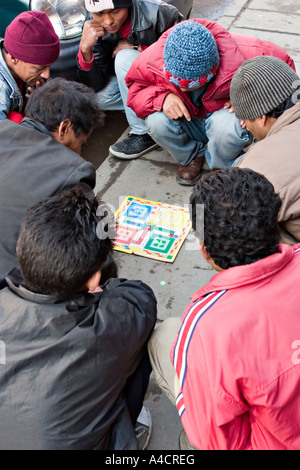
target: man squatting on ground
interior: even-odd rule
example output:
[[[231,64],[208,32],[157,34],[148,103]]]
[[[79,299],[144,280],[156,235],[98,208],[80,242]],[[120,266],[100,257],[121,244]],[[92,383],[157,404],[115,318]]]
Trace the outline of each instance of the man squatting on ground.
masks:
[[[184,18],[174,6],[154,0],[85,0],[86,9],[92,13],[93,19],[85,23],[79,48],[78,59],[78,76],[80,81],[93,88],[98,92],[98,99],[102,110],[125,110],[127,120],[130,127],[130,133],[128,138],[111,146],[109,150],[112,155],[122,159],[136,158],[158,146],[149,135],[144,120],[137,117],[134,111],[126,106],[127,101],[128,89],[125,83],[125,77],[131,64],[139,54],[158,39],[162,33]]]
[[[244,121],[247,128],[253,135],[258,140],[237,163],[242,168],[250,168],[266,176],[273,185],[282,200],[282,204],[279,214],[279,219],[281,231],[280,242],[292,245],[300,241],[300,161],[299,156],[300,134],[300,81],[299,77],[292,68],[278,58],[267,56],[261,56],[246,61],[238,70],[231,81],[230,97],[236,116]]]
[[[166,319],[154,332],[149,343],[150,356],[157,382],[177,407],[185,432],[181,436],[181,449],[221,450],[275,450],[300,449],[300,349],[299,345],[300,335],[299,315],[300,291],[295,284],[300,275],[300,244],[293,247],[279,243],[278,213],[282,203],[272,185],[265,177],[249,169],[229,168],[209,173],[199,181],[190,199],[192,224],[200,243],[200,252],[217,272],[207,284],[194,294],[182,317]]]
[[[162,35],[158,41],[138,56],[131,66],[126,77],[126,82],[129,88],[127,105],[133,109],[138,117],[145,120],[149,134],[162,148],[167,149],[177,162],[177,183],[193,186],[200,177],[201,169],[205,159],[210,168],[230,167],[252,140],[252,136],[241,124],[240,120],[224,106],[229,100],[231,80],[235,72],[244,61],[258,55],[266,55],[277,56],[289,64],[294,70],[294,62],[282,48],[270,42],[261,40],[255,37],[230,33],[220,25],[205,19],[194,19],[181,22]]]
[[[4,39],[0,41],[0,120],[9,119],[20,122],[24,116],[24,112],[28,97],[33,88],[42,86],[46,80],[50,77],[50,66],[58,59],[60,51],[60,44],[59,39],[48,17],[44,12],[34,11],[26,11],[17,16],[6,29]]]
[[[137,450],[139,446],[134,428],[143,404],[151,370],[147,350],[147,342],[156,321],[156,300],[151,288],[139,281],[113,278],[100,288],[102,266],[113,248],[106,216],[107,206],[99,203],[96,198],[86,195],[79,186],[69,192],[54,196],[36,204],[27,213],[21,227],[17,248],[22,273],[16,269],[10,271],[0,292],[0,339],[6,346],[6,361],[0,365],[0,448],[14,450]]]
[[[19,125],[7,119],[0,122],[0,139],[1,143],[0,166],[0,197],[3,202],[0,207],[0,275],[6,273],[18,265],[16,246],[22,220],[27,210],[33,205],[46,198],[76,185],[80,185],[86,192],[92,193],[95,185],[96,178],[95,167],[80,156],[82,146],[94,129],[104,124],[103,113],[96,101],[94,91],[83,84],[56,77],[34,91],[28,101],[26,108],[26,116]]]

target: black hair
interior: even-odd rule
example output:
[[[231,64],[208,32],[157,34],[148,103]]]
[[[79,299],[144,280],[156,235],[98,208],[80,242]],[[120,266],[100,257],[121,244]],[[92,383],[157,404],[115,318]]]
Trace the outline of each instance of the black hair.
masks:
[[[279,197],[274,191],[274,187],[264,176],[249,169],[243,169],[234,167],[215,171],[202,178],[195,187],[190,199],[192,225],[198,237],[205,246],[208,253],[217,265],[224,269],[235,266],[253,263],[278,251],[279,235],[278,213],[281,206],[281,201]],[[204,221],[198,215],[202,212],[196,209],[198,205],[204,205]],[[204,223],[203,235],[200,230]]]
[[[51,295],[59,298],[74,295],[85,289],[86,283],[94,273],[100,269],[112,252],[113,215],[108,213],[107,206],[97,200],[94,195],[84,193],[79,185],[71,190],[49,198],[35,205],[28,210],[22,223],[17,246],[17,252],[26,287],[33,292],[46,295]]]
[[[76,138],[82,134],[88,135],[94,128],[102,126],[104,122],[104,114],[97,103],[96,96],[94,90],[83,84],[67,80],[61,77],[57,77],[49,80],[41,87],[36,89],[31,95],[26,106],[25,113],[27,117],[35,120],[43,124],[50,132],[54,132],[59,127],[60,123],[67,119],[71,121]]]
[[[300,102],[300,84],[295,90],[291,96],[289,97],[275,108],[269,112],[264,113],[268,117],[269,117],[277,119],[287,110],[291,108],[296,104]],[[257,119],[254,118],[249,121],[253,122]]]
[[[266,116],[271,117],[277,119],[287,110],[293,107],[296,103],[297,102],[299,102],[298,95],[300,92],[300,87],[298,87],[295,91],[292,96],[288,97],[284,102],[279,105],[274,109],[266,114]],[[294,94],[297,93],[296,95]],[[296,102],[295,100],[296,97]]]

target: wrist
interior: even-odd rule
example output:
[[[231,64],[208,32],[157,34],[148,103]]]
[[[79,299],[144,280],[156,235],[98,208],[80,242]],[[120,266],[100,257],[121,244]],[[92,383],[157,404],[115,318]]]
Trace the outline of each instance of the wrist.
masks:
[[[89,62],[92,60],[93,55],[92,48],[90,47],[84,47],[84,45],[82,44],[79,45],[79,50],[84,61]]]
[[[92,57],[90,61],[88,61],[84,58],[80,49],[79,48],[78,57],[78,64],[79,66],[82,70],[89,71],[92,67],[94,59],[93,53],[92,52]]]

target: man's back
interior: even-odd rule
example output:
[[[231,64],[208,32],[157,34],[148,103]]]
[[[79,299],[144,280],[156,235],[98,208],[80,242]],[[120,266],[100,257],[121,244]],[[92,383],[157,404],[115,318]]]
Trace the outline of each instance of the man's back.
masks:
[[[21,222],[26,210],[34,204],[57,192],[77,184],[81,184],[88,190],[92,190],[95,183],[95,171],[92,165],[84,160],[77,154],[55,140],[46,129],[35,121],[25,120],[26,126],[22,124],[18,125],[8,120],[0,122],[1,155],[0,160],[0,191],[2,203],[0,207],[0,273],[4,274],[17,264],[15,249]]]
[[[181,402],[182,422],[193,445],[200,449],[300,449],[300,399],[299,395],[300,377],[300,364],[299,355],[300,335],[298,307],[300,300],[300,295],[295,283],[300,274],[300,244],[294,248],[280,244],[280,252],[249,265],[239,266],[220,272],[205,286],[192,297],[194,304],[187,309],[184,315],[187,320],[183,324],[195,326],[190,336],[185,335],[187,328],[183,329],[175,350],[177,374],[182,380],[183,403]],[[189,339],[187,353],[184,347],[184,338]],[[187,370],[184,376],[185,357],[187,361]],[[197,389],[197,397],[192,391]]]
[[[112,280],[106,285],[103,293],[78,295],[71,299],[59,301],[51,296],[35,294],[18,285],[22,280],[15,272],[9,278],[9,287],[0,291],[0,339],[6,347],[5,363],[0,364],[0,448],[7,450],[20,449],[31,450],[94,450],[107,449],[110,441],[113,424],[117,420],[122,432],[115,433],[119,440],[127,439],[117,445],[129,445],[132,431],[122,391],[128,378],[133,373],[144,353],[147,339],[154,327],[156,316],[156,301],[152,290],[140,281]]]

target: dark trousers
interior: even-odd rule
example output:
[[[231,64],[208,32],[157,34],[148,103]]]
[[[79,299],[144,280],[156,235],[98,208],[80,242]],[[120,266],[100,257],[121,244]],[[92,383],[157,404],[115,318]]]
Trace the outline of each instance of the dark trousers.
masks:
[[[149,358],[147,349],[142,359],[134,373],[129,378],[125,387],[124,392],[133,426],[135,426],[137,418],[142,408],[144,399],[149,383],[149,379],[152,369]]]

